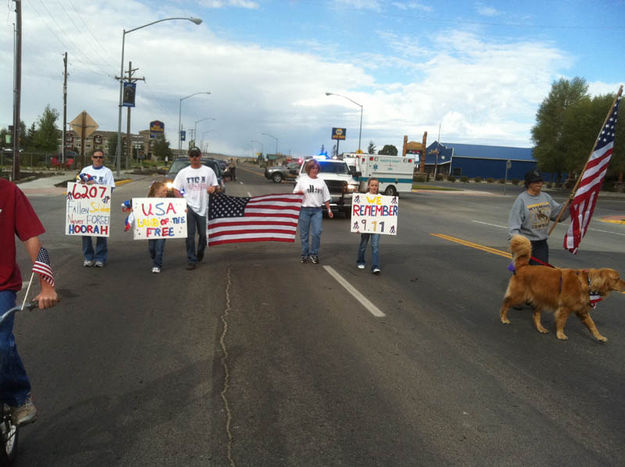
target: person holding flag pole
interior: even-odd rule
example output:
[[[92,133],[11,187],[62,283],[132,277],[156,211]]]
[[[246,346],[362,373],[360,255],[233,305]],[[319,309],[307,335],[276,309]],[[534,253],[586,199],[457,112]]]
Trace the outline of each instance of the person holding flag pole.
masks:
[[[15,184],[0,178],[0,247],[0,317],[15,306],[17,293],[22,287],[22,279],[16,260],[15,235],[23,242],[29,255],[34,263],[31,276],[31,282],[36,273],[40,278],[41,292],[33,299],[41,309],[52,307],[59,301],[55,288],[55,282],[47,251],[43,248],[39,237],[45,230],[25,195]],[[11,415],[15,424],[21,425],[36,421],[37,411],[31,399],[31,386],[22,361],[18,353],[13,332],[13,313],[0,323],[0,400],[11,408]],[[30,287],[30,282],[21,308],[23,309]]]
[[[564,209],[570,204],[571,223],[564,237],[563,247],[576,255],[582,239],[587,231],[597,201],[598,195],[603,183],[613,151],[619,104],[622,97],[623,86],[621,85],[600,131],[593,149],[573,189]],[[552,226],[549,235],[554,230]]]

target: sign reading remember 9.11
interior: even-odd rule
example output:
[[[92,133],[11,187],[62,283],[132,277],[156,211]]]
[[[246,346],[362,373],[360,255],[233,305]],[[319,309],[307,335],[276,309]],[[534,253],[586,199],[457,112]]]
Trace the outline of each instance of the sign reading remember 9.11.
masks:
[[[398,196],[390,196],[367,194],[360,193],[353,196],[352,203],[351,232],[376,234],[393,235],[397,235],[398,209]]]

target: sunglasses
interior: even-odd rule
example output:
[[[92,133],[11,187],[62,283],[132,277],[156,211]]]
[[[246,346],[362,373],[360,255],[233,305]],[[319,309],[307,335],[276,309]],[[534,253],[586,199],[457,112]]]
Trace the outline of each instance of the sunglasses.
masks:
[[[202,156],[200,155],[190,155],[189,157],[194,158],[198,158]]]
[[[102,159],[105,157],[101,156],[92,156],[93,159]]]

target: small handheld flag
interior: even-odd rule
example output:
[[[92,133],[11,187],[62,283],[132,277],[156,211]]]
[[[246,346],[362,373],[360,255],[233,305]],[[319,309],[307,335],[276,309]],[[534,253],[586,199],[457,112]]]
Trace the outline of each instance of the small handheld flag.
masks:
[[[45,248],[41,247],[39,251],[38,255],[31,271],[40,275],[42,279],[54,287],[55,283],[48,253]]]

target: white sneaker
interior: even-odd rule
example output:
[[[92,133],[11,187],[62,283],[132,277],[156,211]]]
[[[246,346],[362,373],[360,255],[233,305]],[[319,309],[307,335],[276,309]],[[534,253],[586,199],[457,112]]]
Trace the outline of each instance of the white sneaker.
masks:
[[[160,268],[158,267],[153,267],[152,269],[152,273],[160,273]]]
[[[96,261],[95,263],[95,267],[99,268],[103,268],[104,267],[104,263],[101,261]]]
[[[365,264],[359,264],[357,265],[358,269],[365,269]]]
[[[85,267],[90,267],[94,266],[94,261],[90,260],[84,260],[83,265]]]
[[[23,404],[17,407],[11,407],[11,415],[13,423],[19,426],[35,422],[37,419],[37,410],[35,406],[32,401],[30,395]]]
[[[381,269],[379,268],[374,268],[372,271],[373,274],[379,274],[381,271]]]

